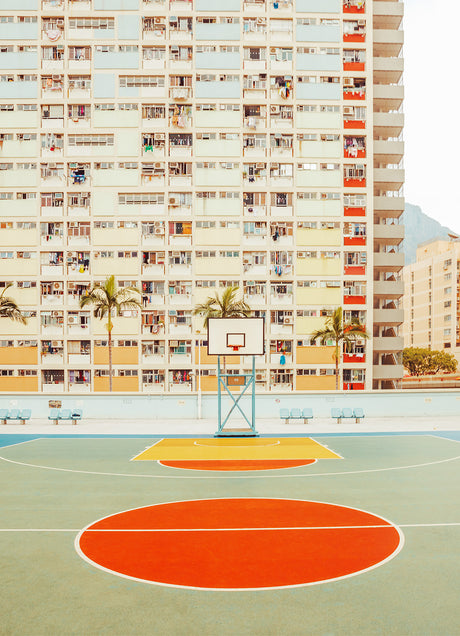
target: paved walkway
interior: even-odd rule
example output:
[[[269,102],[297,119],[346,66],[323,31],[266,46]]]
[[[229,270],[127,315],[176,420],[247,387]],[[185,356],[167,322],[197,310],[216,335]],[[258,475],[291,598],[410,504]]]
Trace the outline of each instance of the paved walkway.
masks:
[[[216,420],[194,419],[168,420],[83,420],[76,427],[69,423],[61,423],[57,426],[47,420],[34,419],[25,425],[15,424],[0,425],[0,434],[83,434],[126,435],[130,434],[156,436],[169,435],[213,435],[217,429]],[[302,435],[307,434],[318,435],[324,433],[396,432],[445,431],[460,431],[460,415],[455,417],[412,417],[404,416],[400,418],[364,418],[358,425],[354,420],[344,421],[340,424],[330,418],[316,418],[305,425],[300,421],[286,424],[280,419],[261,419],[256,422],[256,429],[262,435],[298,434]],[[241,424],[232,422],[230,427],[235,428]]]

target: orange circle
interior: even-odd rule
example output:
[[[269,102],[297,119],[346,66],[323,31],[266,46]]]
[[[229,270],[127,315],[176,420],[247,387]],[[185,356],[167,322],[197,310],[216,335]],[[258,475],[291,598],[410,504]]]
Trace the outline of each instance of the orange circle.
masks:
[[[127,578],[168,586],[218,590],[267,589],[315,584],[351,576],[378,566],[396,555],[402,546],[403,538],[399,530],[388,521],[365,511],[337,505],[310,501],[282,499],[232,498],[185,501],[154,505],[123,512],[101,519],[82,531],[75,543],[82,557],[99,568]]]
[[[169,460],[163,460],[159,461],[160,464],[168,467],[191,470],[212,471],[244,471],[271,470],[298,467],[315,463],[316,459],[305,459],[303,460],[187,460],[183,461]]]

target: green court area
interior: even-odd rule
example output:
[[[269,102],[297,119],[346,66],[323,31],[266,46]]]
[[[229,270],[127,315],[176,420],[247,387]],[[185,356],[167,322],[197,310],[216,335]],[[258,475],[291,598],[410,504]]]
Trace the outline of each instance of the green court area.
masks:
[[[222,441],[196,437],[188,439],[136,436],[0,436],[0,540],[2,559],[1,634],[240,635],[449,635],[459,634],[458,588],[460,565],[460,434],[438,432],[434,434],[345,434],[290,438],[286,436]]]

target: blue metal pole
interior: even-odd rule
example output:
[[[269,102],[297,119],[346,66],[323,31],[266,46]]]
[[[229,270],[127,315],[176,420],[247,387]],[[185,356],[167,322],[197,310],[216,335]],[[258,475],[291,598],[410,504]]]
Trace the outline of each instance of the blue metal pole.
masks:
[[[218,356],[217,366],[218,370],[218,432],[220,433],[222,429],[221,422],[221,382],[220,361],[220,356]]]
[[[255,433],[255,396],[256,398],[255,391],[255,356],[253,356],[252,359],[252,428]]]

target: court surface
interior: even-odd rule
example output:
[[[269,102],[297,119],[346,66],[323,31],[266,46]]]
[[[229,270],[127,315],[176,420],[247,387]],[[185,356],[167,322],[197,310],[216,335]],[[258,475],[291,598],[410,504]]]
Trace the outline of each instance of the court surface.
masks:
[[[0,540],[2,559],[1,634],[199,634],[266,635],[335,634],[460,635],[458,592],[460,557],[460,435],[456,431],[429,434],[334,434],[309,437],[272,436],[253,439],[176,438],[140,436],[0,435]]]

